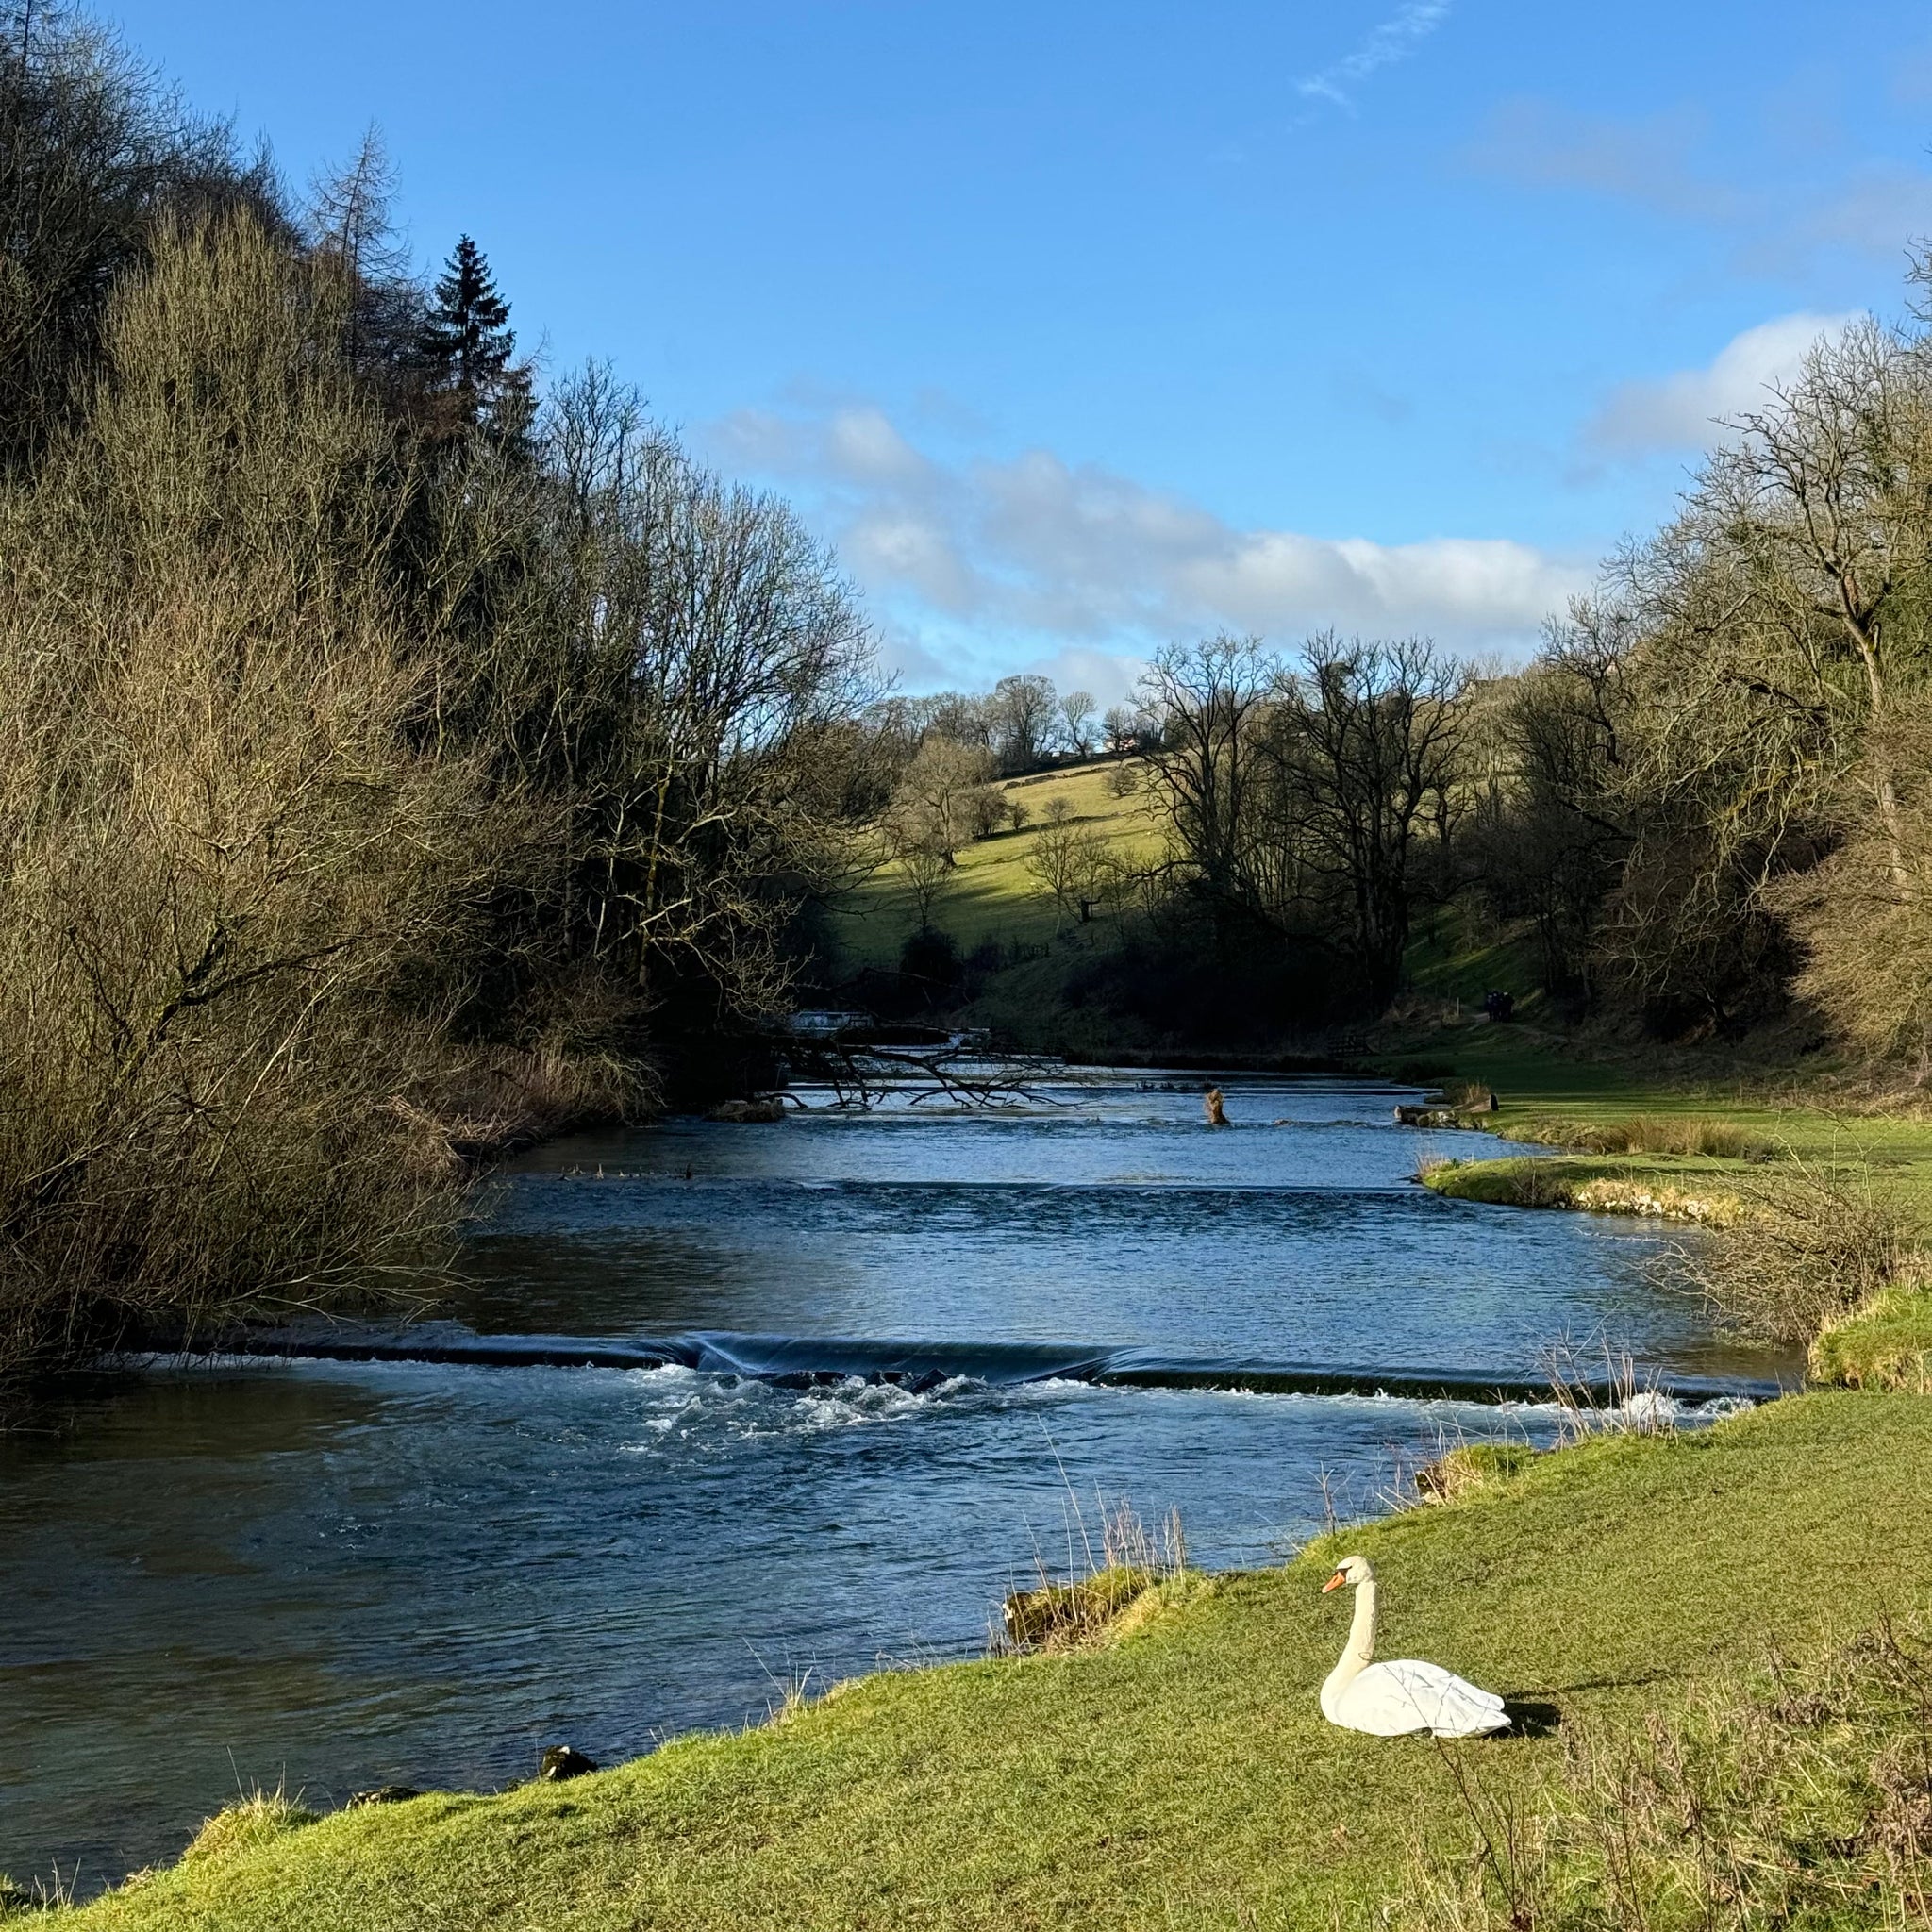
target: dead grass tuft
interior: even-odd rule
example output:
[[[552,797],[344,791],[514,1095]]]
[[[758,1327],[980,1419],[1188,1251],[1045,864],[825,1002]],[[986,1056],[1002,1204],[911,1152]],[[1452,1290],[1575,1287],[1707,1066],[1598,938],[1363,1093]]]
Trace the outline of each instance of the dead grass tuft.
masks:
[[[183,1854],[183,1862],[195,1863],[228,1857],[255,1848],[318,1822],[318,1815],[291,1799],[279,1788],[272,1793],[260,1790],[208,1818]]]
[[[1528,1467],[1538,1452],[1526,1444],[1489,1442],[1457,1444],[1416,1472],[1412,1481],[1418,1500],[1430,1504],[1446,1504],[1501,1487]]]
[[[1088,1547],[1088,1573],[1057,1581],[1041,1563],[1039,1583],[1012,1592],[1005,1600],[996,1647],[1011,1652],[1054,1651],[1078,1647],[1114,1631],[1120,1619],[1150,1590],[1182,1579],[1188,1574],[1185,1539],[1178,1509],[1172,1510],[1151,1530],[1124,1500],[1102,1510],[1099,1551]]]
[[[1510,1138],[1590,1154],[1655,1154],[1754,1160],[1771,1158],[1777,1151],[1775,1144],[1723,1118],[1670,1115],[1639,1115],[1610,1122],[1584,1121],[1557,1117],[1539,1117],[1509,1125]]]

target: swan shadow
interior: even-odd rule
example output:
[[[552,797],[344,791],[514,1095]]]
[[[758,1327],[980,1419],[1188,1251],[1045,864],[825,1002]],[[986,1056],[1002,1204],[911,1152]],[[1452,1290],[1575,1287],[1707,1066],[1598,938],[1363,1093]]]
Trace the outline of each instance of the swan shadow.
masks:
[[[1530,1738],[1545,1738],[1556,1734],[1562,1722],[1562,1712],[1558,1705],[1535,1699],[1506,1696],[1504,1702],[1505,1713],[1509,1722],[1505,1735]]]

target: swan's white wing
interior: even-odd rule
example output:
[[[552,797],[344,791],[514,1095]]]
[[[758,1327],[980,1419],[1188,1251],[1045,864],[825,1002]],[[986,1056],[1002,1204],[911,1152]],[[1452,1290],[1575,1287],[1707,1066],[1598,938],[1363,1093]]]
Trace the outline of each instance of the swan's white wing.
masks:
[[[1367,1666],[1348,1686],[1340,1699],[1338,1721],[1345,1726],[1383,1737],[1426,1729],[1441,1736],[1468,1736],[1503,1728],[1507,1723],[1503,1699],[1434,1664],[1416,1660],[1394,1660]]]

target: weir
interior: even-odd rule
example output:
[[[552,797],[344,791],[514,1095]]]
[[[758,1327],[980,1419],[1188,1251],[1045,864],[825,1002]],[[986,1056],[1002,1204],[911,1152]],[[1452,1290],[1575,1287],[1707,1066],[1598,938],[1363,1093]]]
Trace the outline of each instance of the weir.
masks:
[[[958,1378],[996,1388],[1055,1379],[1119,1387],[1502,1403],[1549,1401],[1552,1380],[1515,1370],[1493,1372],[1400,1366],[1170,1357],[1139,1349],[1031,1342],[941,1342],[699,1331],[662,1338],[587,1338],[559,1335],[485,1335],[440,1322],[408,1330],[349,1325],[258,1331],[225,1337],[200,1358],[264,1358],[410,1363],[491,1368],[651,1370],[673,1366],[793,1387],[858,1380],[889,1383],[921,1393]],[[1775,1379],[1673,1374],[1646,1376],[1640,1370],[1639,1389],[1692,1407],[1725,1399],[1772,1400],[1785,1391]],[[1616,1377],[1564,1375],[1563,1390],[1588,1406],[1612,1407],[1630,1392]]]

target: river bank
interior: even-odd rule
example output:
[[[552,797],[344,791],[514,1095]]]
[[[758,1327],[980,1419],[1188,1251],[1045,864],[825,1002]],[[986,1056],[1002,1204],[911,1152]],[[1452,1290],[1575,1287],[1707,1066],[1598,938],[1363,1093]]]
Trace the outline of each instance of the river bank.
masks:
[[[1773,1642],[1803,1648],[1926,1598],[1932,1557],[1919,1527],[1924,1474],[1932,1462],[1932,1407],[1912,1399],[1836,1391],[1788,1398],[1694,1436],[1604,1438],[1534,1459],[1514,1478],[1319,1541],[1283,1568],[1209,1577],[1148,1607],[1130,1635],[1085,1652],[873,1675],[741,1735],[696,1737],[565,1788],[533,1785],[491,1797],[436,1795],[291,1826],[275,1817],[75,1913],[75,1928],[198,1927],[203,1932],[391,1932],[401,1926],[985,1926],[1346,1924],[1405,1890],[1417,1834],[1465,1845],[1473,1836],[1451,1763],[1426,1741],[1370,1740],[1326,1726],[1314,1701],[1346,1624],[1318,1585],[1343,1544],[1368,1555],[1385,1580],[1388,1651],[1434,1657],[1515,1697],[1556,1706],[1565,1724],[1634,1725],[1726,1659],[1752,1660]],[[1467,1754],[1489,1790],[1523,1797],[1557,1773],[1561,1736],[1503,1739]]]
[[[1633,1217],[1718,1230],[1735,1227],[1795,1179],[1820,1191],[1817,1206],[1839,1185],[1850,1206],[1881,1209],[1921,1252],[1886,1291],[1830,1317],[1808,1349],[1808,1374],[1815,1384],[1926,1391],[1932,1380],[1932,1124],[1919,1089],[1874,1094],[1780,1073],[1727,1082],[1667,1079],[1611,1064],[1578,1065],[1535,1037],[1475,1024],[1443,1039],[1445,1078],[1489,1088],[1496,1104],[1463,1122],[1512,1141],[1550,1147],[1547,1156],[1484,1158],[1424,1156],[1418,1173],[1423,1184],[1442,1197],[1508,1207]]]

